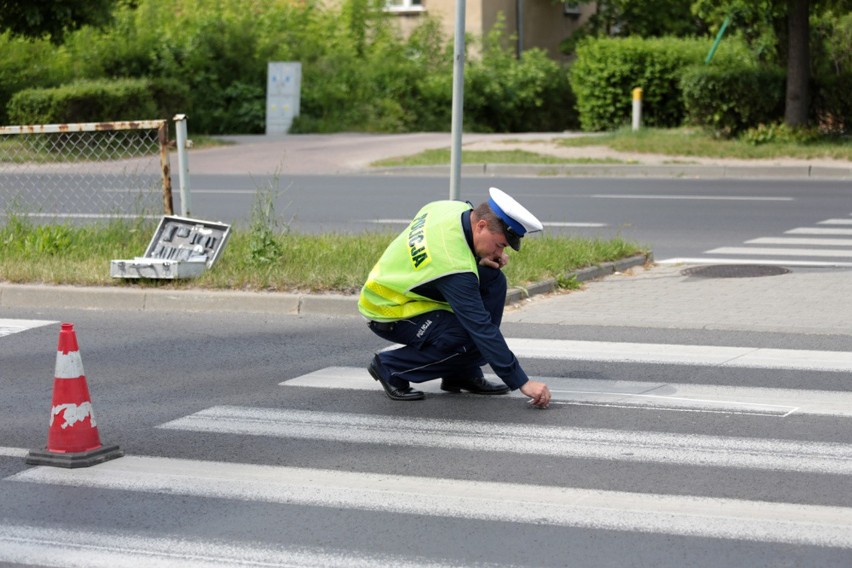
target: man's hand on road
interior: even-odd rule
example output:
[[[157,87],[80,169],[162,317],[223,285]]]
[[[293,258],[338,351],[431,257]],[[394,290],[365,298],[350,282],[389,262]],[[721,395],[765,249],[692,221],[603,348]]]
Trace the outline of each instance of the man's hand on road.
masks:
[[[482,258],[479,263],[481,265],[497,269],[501,269],[507,265],[509,260],[508,254],[504,252],[499,258],[495,259],[486,258]]]
[[[535,406],[539,408],[547,408],[551,399],[551,394],[546,384],[541,382],[531,380],[520,387],[521,392],[530,398],[530,402]]]

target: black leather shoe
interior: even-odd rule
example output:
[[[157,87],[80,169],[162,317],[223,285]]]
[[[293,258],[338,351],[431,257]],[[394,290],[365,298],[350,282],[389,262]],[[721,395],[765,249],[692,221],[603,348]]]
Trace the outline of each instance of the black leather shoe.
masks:
[[[393,400],[404,401],[420,400],[424,398],[424,393],[409,387],[403,388],[397,388],[385,381],[382,377],[377,365],[375,357],[368,367],[368,371],[372,377],[380,383],[384,389],[388,397]]]
[[[500,395],[509,393],[510,389],[507,385],[494,383],[488,381],[483,377],[452,377],[452,378],[443,378],[440,389],[444,391],[457,393],[463,390],[476,394],[491,395]]]

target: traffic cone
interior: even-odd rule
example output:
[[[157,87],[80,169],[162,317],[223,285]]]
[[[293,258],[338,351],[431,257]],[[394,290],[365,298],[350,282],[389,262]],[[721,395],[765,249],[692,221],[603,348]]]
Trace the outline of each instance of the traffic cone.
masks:
[[[123,451],[117,446],[101,446],[95,417],[83,369],[75,332],[71,323],[61,323],[56,362],[52,405],[47,445],[44,450],[30,450],[26,463],[36,465],[49,465],[70,468],[86,467],[123,456]]]

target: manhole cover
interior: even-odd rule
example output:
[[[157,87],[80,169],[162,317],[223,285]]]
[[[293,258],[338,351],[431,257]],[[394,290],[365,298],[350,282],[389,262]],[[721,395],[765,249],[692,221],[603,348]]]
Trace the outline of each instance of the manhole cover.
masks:
[[[680,272],[683,276],[687,276],[705,278],[739,278],[773,276],[785,274],[791,271],[783,267],[762,265],[747,265],[713,265],[694,267],[686,269]]]

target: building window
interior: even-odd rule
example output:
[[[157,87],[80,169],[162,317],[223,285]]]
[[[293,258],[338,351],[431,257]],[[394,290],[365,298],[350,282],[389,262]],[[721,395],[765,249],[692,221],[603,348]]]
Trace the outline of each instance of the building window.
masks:
[[[578,16],[582,13],[578,2],[571,1],[563,2],[563,6],[564,14],[572,16]]]
[[[393,12],[424,11],[423,0],[386,0],[386,10]]]

